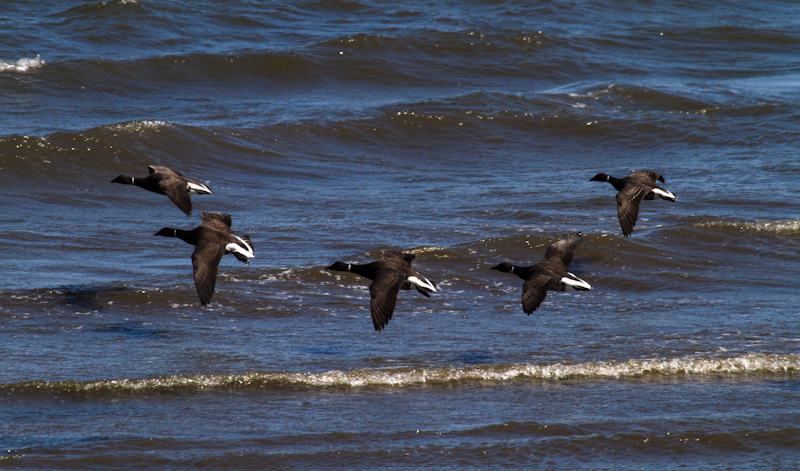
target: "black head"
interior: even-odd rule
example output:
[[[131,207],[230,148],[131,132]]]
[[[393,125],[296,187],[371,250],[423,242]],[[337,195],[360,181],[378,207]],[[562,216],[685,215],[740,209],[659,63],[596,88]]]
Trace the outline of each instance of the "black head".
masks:
[[[167,228],[165,227],[160,230],[153,235],[155,236],[176,237],[177,235],[177,230],[172,228]]]
[[[120,175],[110,181],[112,182],[110,183],[132,184],[132,179],[130,176]]]
[[[343,271],[347,272],[351,270],[349,270],[350,265],[340,261],[338,261],[327,267],[325,268],[328,270],[339,271]]]
[[[513,268],[512,264],[507,262],[503,262],[491,268],[493,270],[497,270],[503,272],[512,272]]]
[[[608,175],[604,173],[598,173],[592,178],[588,181],[599,181],[608,182],[609,180],[609,175]]]

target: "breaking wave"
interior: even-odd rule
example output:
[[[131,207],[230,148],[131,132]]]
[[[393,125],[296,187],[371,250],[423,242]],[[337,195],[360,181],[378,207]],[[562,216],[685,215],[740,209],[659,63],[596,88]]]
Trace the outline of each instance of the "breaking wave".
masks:
[[[426,385],[501,384],[513,381],[537,380],[552,381],[568,380],[649,379],[653,380],[720,375],[730,376],[783,374],[795,375],[800,372],[800,355],[747,354],[729,358],[689,358],[629,360],[623,362],[607,361],[572,364],[568,363],[542,364],[533,363],[472,366],[463,368],[365,369],[350,371],[306,372],[254,372],[242,374],[208,374],[174,375],[151,378],[84,381],[36,381],[2,385],[0,391],[16,393],[43,391],[66,393],[109,393],[113,394],[140,393],[164,393],[223,389],[289,387],[315,388],[328,387],[362,388],[367,387],[409,387]]]
[[[33,58],[22,58],[15,61],[5,60],[0,60],[0,73],[9,71],[12,72],[27,72],[44,67],[45,61],[38,55]]]
[[[712,228],[719,228],[738,231],[739,232],[762,232],[783,235],[797,233],[800,229],[800,219],[789,219],[787,220],[746,222],[740,221],[729,222],[725,221],[714,221],[701,224]]]

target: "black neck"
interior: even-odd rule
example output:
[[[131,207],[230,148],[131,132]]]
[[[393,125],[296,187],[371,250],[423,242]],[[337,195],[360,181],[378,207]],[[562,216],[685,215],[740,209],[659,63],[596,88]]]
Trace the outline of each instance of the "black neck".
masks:
[[[607,180],[617,191],[621,191],[625,184],[625,182],[621,179],[616,178],[612,176],[607,176]]]
[[[348,271],[352,272],[369,279],[374,279],[375,275],[375,262],[365,264],[348,264]]]
[[[195,232],[178,229],[173,229],[174,233],[173,237],[178,238],[186,242],[194,245],[196,241]]]
[[[194,245],[196,241],[196,234],[192,231],[188,231],[180,229],[170,228],[165,228],[157,235],[161,235],[167,237],[173,237],[178,238],[186,242]]]
[[[150,175],[145,177],[131,177],[132,183],[133,184],[142,188],[152,190],[154,182]]]
[[[512,265],[512,267],[510,273],[512,273],[524,280],[527,280],[529,276],[530,270],[531,267],[523,267]]]

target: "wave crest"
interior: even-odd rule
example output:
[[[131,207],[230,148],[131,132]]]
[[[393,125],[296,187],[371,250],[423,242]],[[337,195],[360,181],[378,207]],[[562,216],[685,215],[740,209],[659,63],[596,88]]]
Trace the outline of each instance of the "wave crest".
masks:
[[[0,60],[0,73],[9,71],[10,72],[18,72],[23,73],[38,69],[44,66],[45,62],[38,54],[35,58],[23,58],[13,61]]]
[[[113,394],[158,393],[220,389],[287,387],[303,387],[307,388],[336,387],[358,388],[369,387],[408,387],[428,385],[483,383],[496,384],[522,380],[540,380],[555,381],[573,379],[591,380],[636,378],[665,379],[684,377],[699,377],[711,375],[796,374],[800,371],[800,355],[748,354],[729,358],[686,358],[591,362],[572,364],[566,363],[544,364],[529,363],[519,364],[482,365],[459,368],[371,369],[311,373],[301,372],[256,372],[241,374],[217,374],[173,375],[154,378],[102,380],[81,382],[75,381],[39,381],[1,385],[0,390],[15,392],[49,391],[67,393],[109,393]]]
[[[714,221],[706,223],[702,223],[699,225],[713,228],[719,228],[741,232],[764,232],[782,235],[792,234],[800,232],[800,219],[791,219],[787,220],[767,221],[744,222],[740,221],[728,222],[730,221]]]

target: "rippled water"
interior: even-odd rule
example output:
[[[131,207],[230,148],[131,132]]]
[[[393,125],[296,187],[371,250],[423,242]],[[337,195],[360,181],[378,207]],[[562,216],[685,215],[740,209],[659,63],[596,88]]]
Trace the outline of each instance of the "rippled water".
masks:
[[[12,469],[174,468],[407,469],[589,468],[781,469],[795,466],[800,438],[800,332],[800,210],[798,8],[793,2],[516,2],[212,2],[119,0],[102,2],[0,2],[0,183],[2,187],[0,301],[0,462]],[[192,282],[190,245],[152,235],[162,227],[193,228],[201,211],[230,212],[235,232],[251,236],[257,255],[249,267],[224,258],[212,304],[201,308]],[[389,249],[413,252],[415,268],[441,288],[431,299],[403,291],[387,330],[375,333],[370,320],[368,280],[323,269],[333,262],[365,263]],[[534,264],[554,240],[580,230],[585,235],[569,270],[594,286],[589,292],[550,293],[532,317],[520,305],[522,279],[489,269],[501,261]],[[679,201],[645,201],[631,239],[620,234],[612,186],[588,180],[600,171],[620,177],[639,167],[659,171]],[[195,216],[189,219],[163,196],[108,182],[118,174],[145,175],[149,164],[166,165],[210,185],[215,195],[193,197]]]

